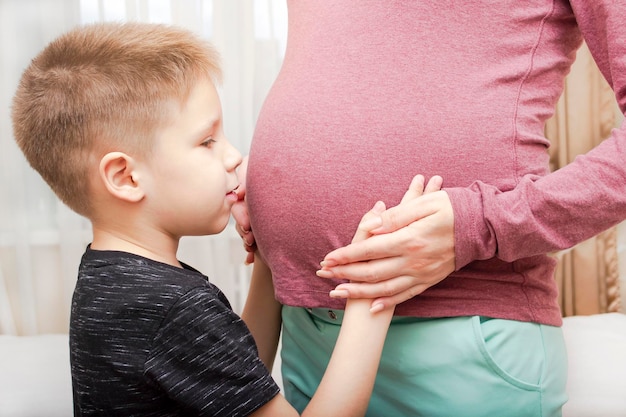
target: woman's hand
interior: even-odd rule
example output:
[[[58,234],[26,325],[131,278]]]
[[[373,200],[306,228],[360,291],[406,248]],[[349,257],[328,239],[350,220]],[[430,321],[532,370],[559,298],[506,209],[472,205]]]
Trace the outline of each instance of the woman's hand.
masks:
[[[442,280],[454,271],[455,262],[454,241],[454,216],[448,194],[440,190],[442,182],[441,177],[433,177],[424,189],[422,176],[417,176],[399,205],[385,211],[378,217],[372,218],[359,226],[369,229],[370,237],[363,241],[352,243],[329,253],[321,263],[322,268],[316,274],[323,278],[347,279],[353,282],[340,284],[331,293],[331,297],[344,298],[373,298],[372,307],[380,310],[407,300],[419,294]]]

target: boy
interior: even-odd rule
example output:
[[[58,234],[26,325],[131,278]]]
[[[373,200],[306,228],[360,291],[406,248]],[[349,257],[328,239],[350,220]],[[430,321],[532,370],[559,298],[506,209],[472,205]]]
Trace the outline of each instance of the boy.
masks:
[[[220,101],[214,85],[221,78],[216,54],[210,46],[187,31],[160,25],[132,23],[91,25],[75,29],[53,41],[32,62],[23,75],[13,103],[12,117],[16,141],[29,161],[66,205],[92,221],[93,239],[82,258],[72,304],[70,327],[70,346],[75,415],[197,416],[294,416],[299,414],[286,402],[257,353],[256,345],[244,322],[232,311],[224,295],[202,274],[177,260],[177,249],[181,236],[220,233],[227,225],[233,203],[238,200],[236,170],[242,158],[224,137]],[[332,416],[355,416],[364,415],[393,309],[372,315],[367,300],[356,300],[346,307],[345,330],[339,340],[324,380],[303,415]],[[258,287],[270,292],[271,276],[268,269],[256,268],[254,280]],[[355,239],[364,239],[367,235],[362,226]],[[380,213],[385,205],[377,204],[371,213]]]

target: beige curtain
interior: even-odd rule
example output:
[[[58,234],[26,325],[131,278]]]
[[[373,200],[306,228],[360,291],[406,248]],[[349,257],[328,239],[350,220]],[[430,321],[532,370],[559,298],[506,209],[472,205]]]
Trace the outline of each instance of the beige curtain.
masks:
[[[556,113],[546,126],[546,134],[552,144],[550,151],[552,169],[556,170],[571,162],[577,155],[586,152],[594,147],[610,134],[611,129],[621,122],[612,90],[599,72],[586,46],[582,45],[571,73],[566,80],[564,93],[557,106]],[[615,227],[566,251],[556,254],[559,264],[556,277],[560,290],[560,300],[563,316],[582,315],[621,311],[620,298],[618,256],[618,228]]]

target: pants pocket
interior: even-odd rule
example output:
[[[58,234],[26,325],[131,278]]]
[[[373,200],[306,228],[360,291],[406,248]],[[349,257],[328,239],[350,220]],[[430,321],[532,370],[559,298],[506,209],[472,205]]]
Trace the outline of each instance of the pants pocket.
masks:
[[[501,377],[504,381],[524,390],[537,391],[541,389],[541,381],[544,374],[546,363],[546,355],[541,327],[539,324],[497,319],[491,319],[478,316],[473,316],[472,321],[474,332],[479,350],[488,368]]]

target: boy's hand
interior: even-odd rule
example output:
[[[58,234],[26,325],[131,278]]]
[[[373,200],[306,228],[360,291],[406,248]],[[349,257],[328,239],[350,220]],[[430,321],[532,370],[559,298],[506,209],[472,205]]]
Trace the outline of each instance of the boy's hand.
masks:
[[[368,219],[367,224],[360,224],[359,228],[367,229],[369,235],[366,240],[352,243],[345,247],[337,249],[328,254],[322,263],[322,269],[316,273],[321,277],[347,279],[353,282],[340,284],[331,292],[331,296],[343,298],[374,298],[373,308],[382,309],[400,303],[409,299],[442,280],[454,270],[454,219],[450,202],[445,192],[440,190],[442,182],[441,177],[433,177],[425,187],[423,177],[416,176],[400,204],[387,210],[378,217]]]
[[[369,212],[366,213],[362,218],[358,226],[352,241],[352,243],[363,241],[372,235],[371,230],[382,226],[381,214],[387,209],[383,201],[378,201]],[[401,204],[420,196],[425,192],[429,192],[424,190],[424,178],[422,175],[418,175],[413,178],[408,190],[404,195],[401,201]],[[428,186],[430,191],[434,191],[440,189],[441,183],[441,177],[435,177],[429,182]]]
[[[232,207],[231,212],[236,222],[235,229],[242,238],[247,255],[245,263],[251,265],[254,261],[254,254],[256,250],[256,245],[254,236],[252,232],[247,204],[245,199],[246,189],[246,177],[248,160],[248,156],[245,156],[237,170],[237,174],[239,179],[239,186],[237,189],[237,194],[239,199]]]
[[[379,201],[375,203],[372,209],[365,214],[362,218],[358,226],[354,236],[352,240],[352,243],[363,241],[369,237],[372,236],[370,232],[373,226],[379,223],[380,215],[387,209],[383,201]]]

